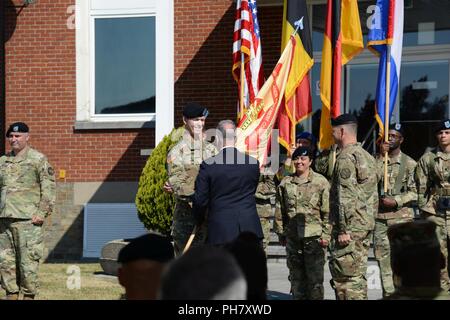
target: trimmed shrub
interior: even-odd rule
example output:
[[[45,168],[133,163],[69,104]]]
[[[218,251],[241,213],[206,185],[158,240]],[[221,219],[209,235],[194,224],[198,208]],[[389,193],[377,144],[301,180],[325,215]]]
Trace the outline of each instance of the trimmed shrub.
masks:
[[[139,218],[147,229],[155,231],[168,235],[170,232],[175,202],[174,196],[163,191],[163,186],[168,178],[166,168],[166,156],[168,152],[181,138],[184,132],[184,126],[173,130],[170,134],[165,136],[152,152],[147,161],[139,180],[138,190],[135,201],[137,208]]]

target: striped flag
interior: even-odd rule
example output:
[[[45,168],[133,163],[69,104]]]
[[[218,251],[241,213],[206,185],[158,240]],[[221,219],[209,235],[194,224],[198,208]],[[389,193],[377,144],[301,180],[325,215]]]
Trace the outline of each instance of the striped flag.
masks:
[[[238,84],[239,98],[241,94],[241,85],[244,85],[244,95],[243,102],[244,110],[240,110],[240,104],[238,104],[238,122],[242,117],[246,109],[253,102],[264,82],[264,78],[262,65],[261,44],[259,24],[257,17],[257,7],[256,0],[237,0],[234,31],[233,38],[233,60],[232,73],[234,78]],[[241,84],[241,60],[243,54],[244,60],[244,84]]]
[[[403,36],[404,4],[404,0],[378,0],[376,15],[372,21],[369,32],[368,39],[368,48],[380,57],[376,95],[376,114],[375,116],[380,128],[379,134],[382,138],[384,134],[386,103],[386,89],[387,83],[390,83],[389,112],[388,119],[390,120],[395,104],[399,86]],[[390,78],[388,82],[386,70],[388,50],[387,45],[391,45],[390,60],[391,65],[390,70]]]
[[[342,67],[361,51],[364,47],[357,0],[328,0],[327,5],[327,12],[323,46],[320,85],[320,94],[322,102],[322,109],[320,125],[320,149],[328,149],[333,143],[331,124],[331,118],[335,118],[340,115],[342,111],[341,102],[341,85]]]
[[[261,166],[267,165],[267,157],[269,152],[273,128],[279,113],[283,100],[283,94],[285,91],[289,73],[291,67],[296,45],[295,37],[291,37],[291,39],[286,46],[270,77],[264,84],[257,96],[244,115],[238,127],[238,131],[236,147],[242,152],[245,152],[259,160]]]
[[[297,33],[294,38],[296,42],[292,65],[286,86],[284,105],[280,112],[278,120],[279,136],[279,142],[290,152],[292,144],[295,143],[295,128],[297,124],[311,114],[312,110],[312,103],[310,89],[310,84],[309,71],[312,67],[314,63],[312,51],[312,45],[306,0],[284,0],[284,6],[282,40],[282,51],[290,40],[292,35],[297,27],[296,23],[300,25]]]

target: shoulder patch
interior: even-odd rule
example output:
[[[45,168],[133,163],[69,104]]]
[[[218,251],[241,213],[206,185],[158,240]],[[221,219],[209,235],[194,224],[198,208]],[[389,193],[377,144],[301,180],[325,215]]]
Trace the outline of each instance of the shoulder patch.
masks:
[[[346,168],[343,168],[340,172],[340,176],[342,179],[346,179],[350,178],[351,174],[351,173],[350,169]]]
[[[55,171],[54,170],[50,165],[47,170],[48,174],[52,176],[53,174],[54,176]]]

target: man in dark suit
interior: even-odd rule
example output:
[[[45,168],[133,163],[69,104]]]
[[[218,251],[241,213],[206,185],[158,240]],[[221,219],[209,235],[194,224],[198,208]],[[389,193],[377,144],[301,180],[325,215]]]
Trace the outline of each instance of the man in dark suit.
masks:
[[[206,210],[208,210],[208,222],[207,244],[222,245],[235,239],[242,231],[249,231],[255,233],[261,240],[263,237],[262,228],[257,214],[255,198],[255,194],[259,179],[259,162],[254,158],[238,151],[235,147],[236,135],[236,126],[232,120],[223,120],[217,126],[217,144],[220,151],[217,155],[205,160],[201,165],[195,184],[193,211],[199,223],[205,221]]]

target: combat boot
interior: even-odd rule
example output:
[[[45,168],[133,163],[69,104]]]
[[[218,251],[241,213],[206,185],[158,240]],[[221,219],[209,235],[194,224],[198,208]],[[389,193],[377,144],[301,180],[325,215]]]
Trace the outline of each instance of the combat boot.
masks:
[[[35,295],[33,294],[24,294],[23,299],[24,300],[33,300],[35,299]]]
[[[8,293],[6,296],[1,298],[1,300],[18,300],[19,296],[19,294],[17,293]]]

